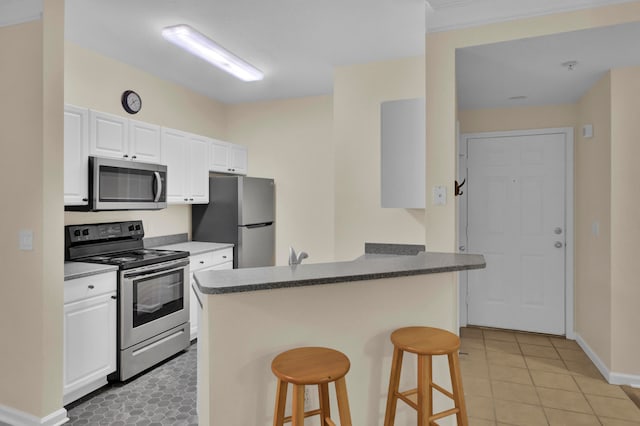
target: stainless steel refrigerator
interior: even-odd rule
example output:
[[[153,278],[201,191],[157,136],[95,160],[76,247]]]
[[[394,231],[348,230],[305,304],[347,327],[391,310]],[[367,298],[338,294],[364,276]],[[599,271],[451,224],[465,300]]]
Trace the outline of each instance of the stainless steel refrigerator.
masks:
[[[275,188],[273,179],[237,176],[210,177],[209,188],[209,205],[192,205],[192,240],[234,244],[234,268],[243,268],[269,266],[275,265]]]

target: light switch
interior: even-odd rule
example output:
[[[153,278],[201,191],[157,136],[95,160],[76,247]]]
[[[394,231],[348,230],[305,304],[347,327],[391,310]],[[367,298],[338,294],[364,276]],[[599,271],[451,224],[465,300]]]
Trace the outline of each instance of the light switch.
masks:
[[[599,221],[595,221],[593,222],[592,223],[592,232],[593,236],[598,237],[599,235]]]
[[[33,250],[33,231],[31,230],[20,230],[19,233],[19,249],[22,250],[28,251]]]
[[[587,124],[582,127],[583,132],[583,137],[586,138],[592,138],[593,136],[593,126],[591,124]]]
[[[446,203],[446,187],[444,186],[434,186],[433,189],[433,204],[436,205],[445,205]]]

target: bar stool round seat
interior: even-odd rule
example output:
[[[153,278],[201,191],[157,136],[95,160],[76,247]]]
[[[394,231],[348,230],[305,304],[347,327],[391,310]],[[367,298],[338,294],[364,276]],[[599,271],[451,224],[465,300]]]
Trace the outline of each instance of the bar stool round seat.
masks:
[[[458,336],[450,332],[438,328],[414,326],[397,329],[391,335],[391,340],[394,346],[394,351],[391,369],[384,426],[394,426],[398,398],[417,411],[418,421],[418,426],[424,426],[437,425],[436,420],[455,414],[458,426],[468,426],[468,420],[467,416],[459,364],[458,352],[460,345],[460,340]],[[399,385],[404,352],[416,354],[418,359],[417,388],[400,392]],[[450,392],[432,381],[432,356],[447,355],[452,388]],[[434,414],[433,409],[433,393],[434,389],[453,400],[454,407]]]
[[[337,350],[321,347],[302,347],[289,350],[279,354],[273,359],[271,367],[274,374],[278,380],[274,419],[274,426],[280,426],[289,421],[295,426],[304,426],[304,418],[316,415],[320,416],[322,426],[335,424],[331,418],[328,383],[334,382],[341,426],[351,426],[351,418],[349,408],[345,377],[350,368],[350,362],[347,356]],[[318,385],[319,409],[304,412],[304,404],[305,386]],[[284,417],[288,384],[293,384],[292,405],[292,416]]]

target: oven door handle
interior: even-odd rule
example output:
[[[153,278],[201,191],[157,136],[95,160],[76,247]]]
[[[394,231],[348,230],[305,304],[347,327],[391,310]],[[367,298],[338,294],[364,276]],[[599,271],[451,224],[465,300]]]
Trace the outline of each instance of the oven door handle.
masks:
[[[135,272],[137,271],[124,272],[123,276],[125,279],[138,278],[136,279],[144,278],[148,278],[163,274],[168,271],[177,270],[182,269],[189,265],[189,260],[184,260],[186,261],[177,262],[162,268],[158,269],[153,269],[150,273],[148,269],[141,271]]]

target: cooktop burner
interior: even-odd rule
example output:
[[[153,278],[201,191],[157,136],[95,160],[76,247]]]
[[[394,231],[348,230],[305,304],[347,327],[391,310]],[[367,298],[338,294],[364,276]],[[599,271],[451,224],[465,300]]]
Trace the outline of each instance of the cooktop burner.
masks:
[[[107,264],[119,266],[122,269],[128,269],[147,265],[167,261],[188,257],[188,252],[168,250],[146,249],[135,250],[112,253],[86,257],[75,259],[78,261],[83,262]]]

